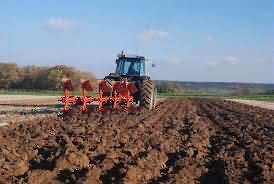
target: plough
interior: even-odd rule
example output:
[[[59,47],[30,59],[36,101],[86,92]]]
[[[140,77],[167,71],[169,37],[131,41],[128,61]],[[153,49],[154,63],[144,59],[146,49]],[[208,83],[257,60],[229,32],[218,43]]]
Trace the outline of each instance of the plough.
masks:
[[[127,78],[124,78],[124,80],[120,82],[116,82],[113,84],[106,80],[101,81],[99,84],[98,93],[98,97],[94,97],[89,95],[89,93],[96,89],[94,88],[89,80],[81,81],[81,96],[72,96],[73,89],[72,80],[64,80],[64,96],[60,98],[64,106],[64,112],[70,111],[69,110],[70,105],[75,104],[81,105],[81,111],[86,112],[88,108],[88,104],[91,104],[97,101],[98,105],[98,110],[101,111],[109,107],[116,110],[121,110],[129,108],[133,105],[134,97],[130,94],[134,94],[137,90],[133,84],[128,82]]]

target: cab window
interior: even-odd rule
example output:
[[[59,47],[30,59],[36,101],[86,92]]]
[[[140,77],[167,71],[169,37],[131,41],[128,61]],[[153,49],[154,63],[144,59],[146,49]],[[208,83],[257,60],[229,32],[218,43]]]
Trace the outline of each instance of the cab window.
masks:
[[[145,62],[143,60],[129,59],[119,59],[121,60],[117,60],[117,66],[116,73],[118,73],[120,75],[144,75],[145,73]]]

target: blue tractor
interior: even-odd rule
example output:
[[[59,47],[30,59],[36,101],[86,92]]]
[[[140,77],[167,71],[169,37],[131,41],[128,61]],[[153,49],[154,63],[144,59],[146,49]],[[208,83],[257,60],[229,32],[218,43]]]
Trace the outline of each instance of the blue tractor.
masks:
[[[116,60],[116,68],[115,73],[111,73],[104,78],[110,85],[114,85],[118,81],[123,81],[125,78],[132,86],[133,84],[136,88],[131,95],[134,97],[134,103],[139,105],[147,109],[153,109],[156,105],[157,99],[157,90],[154,83],[151,79],[149,72],[154,65],[148,60],[145,57],[136,55],[127,55],[122,50],[122,54],[118,54],[118,58]],[[103,94],[106,95],[113,95],[111,94]]]

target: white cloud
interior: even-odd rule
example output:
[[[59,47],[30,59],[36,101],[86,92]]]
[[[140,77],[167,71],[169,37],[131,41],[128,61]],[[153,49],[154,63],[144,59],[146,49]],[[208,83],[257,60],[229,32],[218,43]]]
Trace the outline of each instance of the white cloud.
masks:
[[[234,65],[239,64],[240,61],[239,58],[232,56],[231,56],[224,58],[223,63],[223,64]]]
[[[61,17],[51,17],[53,18],[49,18],[47,22],[47,28],[51,30],[60,31],[65,31],[70,30],[74,28],[75,28],[76,25],[75,22],[72,21]]]
[[[232,56],[228,56],[230,57],[226,57],[222,60],[218,62],[214,61],[207,62],[206,65],[208,65],[210,67],[221,67],[225,65],[236,65],[240,63],[240,59],[236,57]]]
[[[156,30],[150,29],[151,30],[146,30],[142,32],[138,35],[138,38],[143,41],[147,41],[158,40],[165,38],[169,36],[169,33],[165,31],[160,30]]]

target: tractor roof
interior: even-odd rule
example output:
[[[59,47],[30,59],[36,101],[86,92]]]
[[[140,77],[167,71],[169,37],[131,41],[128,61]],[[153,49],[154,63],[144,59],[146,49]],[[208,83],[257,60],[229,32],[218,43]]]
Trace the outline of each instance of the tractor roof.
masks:
[[[118,59],[125,58],[136,59],[140,59],[145,60],[145,57],[144,56],[132,55],[127,54],[123,53],[122,54],[118,54]]]

